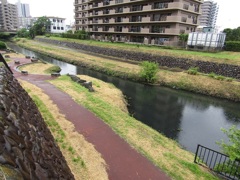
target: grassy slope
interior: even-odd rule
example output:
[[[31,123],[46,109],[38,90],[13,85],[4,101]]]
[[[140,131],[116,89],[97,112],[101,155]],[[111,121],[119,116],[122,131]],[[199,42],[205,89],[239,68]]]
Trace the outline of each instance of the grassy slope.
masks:
[[[211,61],[221,63],[227,63],[231,64],[240,65],[240,53],[238,52],[234,52],[224,51],[215,53],[207,52],[202,52],[190,51],[178,49],[165,49],[160,47],[152,46],[138,46],[131,44],[118,43],[104,42],[88,40],[84,40],[70,39],[54,37],[50,37],[50,39],[52,39],[60,41],[65,41],[72,42],[89,45],[96,46],[119,49],[130,51],[138,51],[155,54],[159,55],[172,56],[178,57],[189,58],[195,60]]]
[[[69,167],[74,175],[76,179],[90,180],[94,180],[100,177],[104,180],[109,178],[106,171],[106,164],[99,153],[95,150],[94,146],[86,141],[83,136],[76,132],[73,124],[67,120],[65,118],[63,114],[61,114],[55,104],[50,100],[48,96],[43,93],[41,89],[23,80],[19,80],[24,89],[25,89],[37,105],[39,110],[52,134],[53,135],[65,158]]]
[[[166,85],[164,86],[175,87],[181,89],[209,95],[228,99],[238,101],[240,101],[240,83],[236,81],[231,82],[221,81],[206,76],[200,75],[190,75],[184,72],[175,72],[164,70],[160,70],[158,74],[158,79],[159,83]],[[140,69],[138,65],[130,64],[123,62],[116,61],[105,58],[97,57],[92,55],[88,55],[78,52],[67,49],[62,49],[59,52],[59,47],[51,45],[33,41],[27,40],[22,40],[18,42],[19,45],[34,51],[40,52],[64,61],[71,63],[79,63],[96,70],[105,69],[105,73],[113,75],[122,74],[126,76],[137,76]]]
[[[93,93],[88,92],[88,90],[82,87],[78,84],[71,81],[69,77],[65,76],[61,76],[61,77],[50,82],[57,87],[63,91],[67,93],[78,103],[84,106],[93,112],[105,122],[118,134],[133,147],[153,162],[157,166],[166,172],[171,178],[176,179],[218,179],[205,171],[201,169],[201,167],[193,163],[194,158],[193,154],[180,148],[178,144],[174,141],[167,138],[156,131],[136,120],[125,112],[116,107],[113,106],[100,98]]]

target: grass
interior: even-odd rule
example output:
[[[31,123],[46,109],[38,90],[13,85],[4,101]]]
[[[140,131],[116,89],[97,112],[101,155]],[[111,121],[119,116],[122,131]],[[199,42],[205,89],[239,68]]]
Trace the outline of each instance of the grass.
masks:
[[[61,69],[59,66],[55,65],[52,66],[45,70],[46,73],[49,74],[54,73],[58,73],[62,70]]]
[[[93,93],[88,92],[88,90],[74,82],[72,82],[68,76],[62,76],[50,82],[61,90],[67,93],[78,103],[84,106],[88,109],[94,113],[105,122],[119,135],[126,141],[134,148],[149,159],[157,166],[165,172],[173,179],[218,179],[204,170],[199,166],[193,163],[194,158],[193,154],[180,148],[178,144],[174,141],[167,138],[149,127],[138,121],[125,112],[103,100],[102,98],[97,96]]]
[[[111,60],[111,58],[103,58],[91,55],[80,53],[70,49],[62,49],[59,52],[59,47],[48,44],[28,40],[24,43],[18,42],[19,45],[34,51],[40,52],[47,55],[55,58],[69,63],[81,65],[90,69],[93,69],[97,71],[100,71],[106,74],[111,75],[117,76],[123,78],[129,78],[134,80],[139,79],[139,75],[140,69],[139,65],[122,62]],[[171,71],[171,69],[165,69],[160,69],[157,76],[157,83],[166,86],[185,90],[203,94],[231,100],[236,101],[240,101],[240,82],[238,82],[233,79],[225,77],[225,81],[218,81],[222,78],[213,78],[199,73],[195,76],[183,72],[178,70]],[[46,50],[45,47],[47,47],[52,50]],[[198,70],[194,70],[195,73]]]
[[[138,45],[123,43],[117,43],[105,42],[89,40],[83,40],[69,39],[57,37],[50,37],[50,39],[55,39],[53,40],[72,42],[89,45],[94,46],[98,46],[117,49],[125,50],[130,51],[138,51],[150,53],[159,55],[170,56],[186,58],[189,58],[194,60],[211,61],[219,63],[227,63],[236,65],[240,65],[240,53],[238,52],[231,52],[227,51],[215,52],[216,53],[210,52],[206,52],[190,51],[182,49],[168,49],[160,47],[145,45]],[[44,37],[39,37],[42,38]]]
[[[55,66],[51,64],[46,63],[48,64],[46,64],[39,62],[37,63],[36,63],[29,65],[23,65],[19,67],[19,70],[24,70],[29,72],[27,73],[36,74],[51,74],[51,71],[47,70],[50,69],[50,70]]]
[[[47,125],[55,139],[63,154],[70,168],[76,179],[91,180],[97,179],[97,178],[101,177],[101,179],[109,179],[106,171],[106,165],[105,161],[101,157],[101,156],[95,149],[92,144],[88,143],[83,136],[77,133],[74,128],[74,125],[65,119],[64,115],[60,114],[58,108],[52,102],[47,95],[44,94],[41,89],[25,81],[20,80],[20,82],[23,87],[28,93],[32,98],[37,105],[39,110],[41,113]]]

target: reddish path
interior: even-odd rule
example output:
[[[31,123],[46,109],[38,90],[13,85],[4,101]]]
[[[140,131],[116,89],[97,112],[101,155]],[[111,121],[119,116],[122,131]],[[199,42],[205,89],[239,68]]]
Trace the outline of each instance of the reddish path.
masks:
[[[73,101],[71,97],[67,94],[59,90],[49,83],[43,80],[54,79],[48,75],[23,75],[15,70],[16,66],[13,61],[10,65],[15,77],[21,79],[25,80],[41,88],[51,99],[58,107],[61,113],[65,115],[67,119],[73,123],[77,131],[85,137],[87,141],[93,144],[98,152],[101,153],[108,166],[107,172],[110,180],[134,180],[138,179],[145,180],[161,180],[170,179],[147,159],[133,149],[122,139],[118,135],[114,133],[112,129],[101,120],[92,113],[78,104]],[[19,58],[14,60],[19,60],[21,64],[30,62],[30,59]]]

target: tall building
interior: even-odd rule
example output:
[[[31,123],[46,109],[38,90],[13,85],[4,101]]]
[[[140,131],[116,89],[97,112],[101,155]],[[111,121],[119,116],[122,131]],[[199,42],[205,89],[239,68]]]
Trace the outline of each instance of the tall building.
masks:
[[[200,24],[201,26],[212,27],[214,30],[216,26],[216,24],[218,13],[219,7],[216,2],[209,0],[211,1],[204,1],[204,2],[201,9],[202,11],[202,15],[200,17]]]
[[[195,31],[195,29],[199,24],[200,7],[204,0],[129,0],[75,0],[75,22],[76,30],[85,30],[91,33],[91,38],[104,41],[112,40],[116,41],[132,43],[138,43],[162,45],[177,45],[178,41],[178,35]]]
[[[18,17],[31,17],[30,14],[29,4],[22,4],[20,1],[20,0],[15,4],[17,5],[18,13]]]
[[[13,4],[8,3],[7,0],[0,0],[0,30],[6,31],[10,31],[17,30],[18,26],[18,21],[17,6]]]
[[[30,14],[30,11],[29,4],[24,4],[20,2],[20,0],[16,3],[18,12],[18,18],[19,28],[27,28],[31,27],[32,22],[32,18]]]

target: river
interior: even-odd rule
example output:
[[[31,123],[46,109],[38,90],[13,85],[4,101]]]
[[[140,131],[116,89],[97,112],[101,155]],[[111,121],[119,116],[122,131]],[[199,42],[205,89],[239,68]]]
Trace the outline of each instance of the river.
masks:
[[[170,138],[176,140],[185,149],[195,153],[198,144],[208,147],[215,150],[220,151],[219,146],[214,142],[227,139],[226,135],[219,129],[224,128],[229,129],[233,124],[240,128],[240,103],[237,103],[226,100],[211,97],[174,89],[157,86],[150,86],[110,76],[97,72],[63,62],[57,60],[13,45],[9,45],[11,48],[20,53],[31,56],[38,57],[43,60],[54,64],[60,66],[62,70],[60,74],[82,74],[91,76],[113,84],[122,91],[127,98],[129,103],[128,110],[135,118]]]

